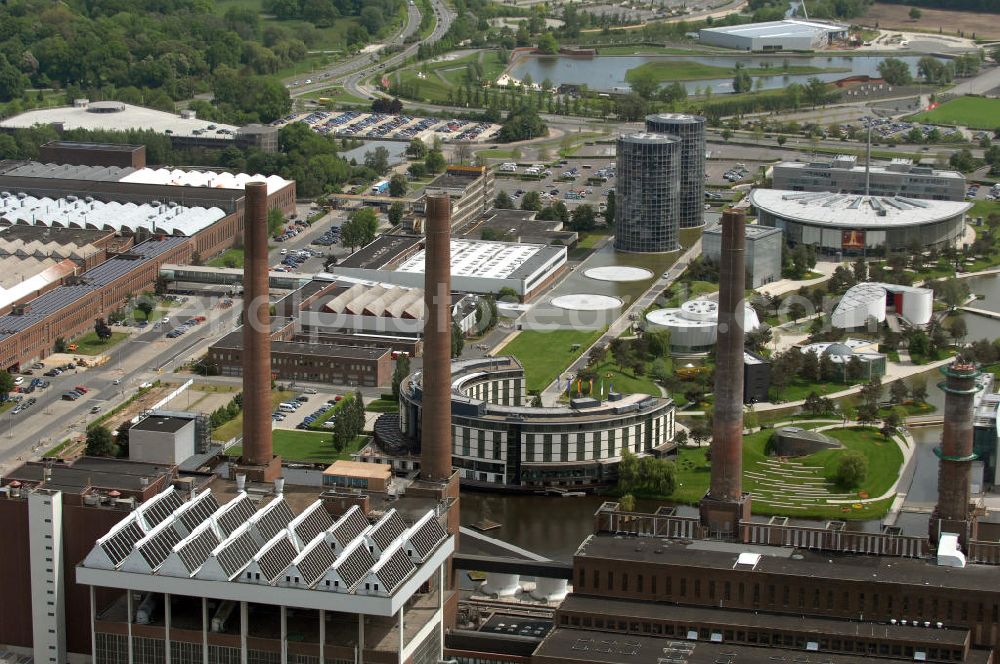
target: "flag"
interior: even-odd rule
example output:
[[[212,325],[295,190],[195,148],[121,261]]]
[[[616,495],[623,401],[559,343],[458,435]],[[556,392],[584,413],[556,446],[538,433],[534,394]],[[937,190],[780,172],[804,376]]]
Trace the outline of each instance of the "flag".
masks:
[[[588,394],[592,395],[593,391],[593,379],[591,378],[589,382],[589,389]]]
[[[578,394],[582,393],[582,388],[581,379],[578,379],[577,384],[577,390],[576,390]]]

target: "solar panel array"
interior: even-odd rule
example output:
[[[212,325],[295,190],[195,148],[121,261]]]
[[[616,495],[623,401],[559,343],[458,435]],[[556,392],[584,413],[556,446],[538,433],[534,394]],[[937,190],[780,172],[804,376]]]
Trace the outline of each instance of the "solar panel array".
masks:
[[[222,506],[209,491],[186,503],[170,488],[132,512],[99,541],[83,564],[88,567],[216,581],[291,584],[293,575],[295,586],[352,594],[365,582],[366,587],[358,592],[371,593],[367,580],[374,578],[375,594],[392,594],[447,536],[431,510],[410,529],[396,510],[389,510],[372,526],[362,511],[354,506],[335,523],[320,500],[295,517],[285,499],[279,497],[257,511],[257,501],[244,492]],[[265,543],[260,540],[264,533],[274,533]]]
[[[336,540],[341,548],[345,548],[348,544],[362,534],[369,526],[368,520],[358,506],[352,506],[333,526],[330,530]]]
[[[271,541],[257,558],[258,565],[269,583],[273,581],[285,572],[297,556],[298,552],[287,531]]]
[[[292,526],[299,542],[306,543],[310,542],[318,535],[326,531],[333,525],[333,521],[328,511],[326,510],[321,501],[316,501],[311,505],[293,522]],[[367,519],[365,525],[367,527]]]
[[[406,532],[407,528],[406,524],[398,514],[395,509],[391,509],[378,521],[373,529],[368,536],[373,541],[380,551],[386,551],[392,542],[397,539]]]
[[[273,537],[286,528],[295,517],[291,509],[283,498],[277,498],[269,503],[250,519],[257,534],[258,540],[261,544],[269,542]]]
[[[221,508],[223,510],[221,514],[217,515],[215,519],[218,526],[224,536],[228,537],[243,525],[249,521],[256,511],[253,501],[248,494],[244,493],[232,501]]]

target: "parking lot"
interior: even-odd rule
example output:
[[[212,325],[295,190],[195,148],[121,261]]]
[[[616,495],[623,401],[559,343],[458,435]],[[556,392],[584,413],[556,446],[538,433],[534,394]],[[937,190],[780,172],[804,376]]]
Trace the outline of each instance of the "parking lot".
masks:
[[[332,429],[336,418],[335,411],[337,403],[343,399],[343,395],[336,393],[319,393],[315,388],[307,388],[295,397],[279,405],[272,414],[273,428],[288,429],[328,431]]]
[[[604,160],[583,164],[571,164],[565,160],[558,165],[550,168],[542,167],[519,166],[514,172],[497,170],[496,191],[506,191],[512,198],[518,208],[525,192],[532,191],[539,192],[543,207],[561,201],[570,209],[578,205],[586,203],[591,205],[597,210],[602,209],[608,192],[615,188],[615,163]]]
[[[444,141],[485,141],[495,136],[500,131],[500,125],[453,119],[443,120],[437,118],[352,111],[313,111],[289,115],[272,123],[273,126],[281,126],[295,122],[304,122],[318,133],[337,137],[360,138],[392,138],[406,140],[414,138],[429,141],[438,136]]]

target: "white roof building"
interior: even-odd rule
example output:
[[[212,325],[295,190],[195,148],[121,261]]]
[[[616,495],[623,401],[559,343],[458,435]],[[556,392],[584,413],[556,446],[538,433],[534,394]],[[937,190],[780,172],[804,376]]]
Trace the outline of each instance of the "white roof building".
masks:
[[[933,312],[933,291],[929,289],[877,282],[863,282],[852,287],[843,296],[831,316],[832,326],[842,329],[850,329],[865,326],[871,318],[880,323],[885,321],[887,313],[897,313],[909,324],[915,326],[922,326],[928,323]]]
[[[650,330],[664,329],[670,332],[671,351],[677,353],[690,353],[707,352],[716,344],[718,323],[718,302],[702,298],[684,302],[681,307],[656,310],[646,314],[646,322]],[[749,332],[759,327],[760,323],[754,308],[744,304],[744,332]]]
[[[269,195],[292,183],[276,175],[266,176],[259,174],[251,175],[244,173],[232,174],[227,172],[193,171],[161,168],[157,169],[143,168],[130,173],[121,178],[119,182],[180,186],[236,189],[244,189],[247,182],[265,182],[267,186],[267,191]]]

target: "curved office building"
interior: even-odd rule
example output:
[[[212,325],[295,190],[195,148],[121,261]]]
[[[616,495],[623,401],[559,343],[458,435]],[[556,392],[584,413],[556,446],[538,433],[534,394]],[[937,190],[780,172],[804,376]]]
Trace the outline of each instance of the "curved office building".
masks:
[[[534,407],[527,405],[523,367],[511,356],[452,361],[452,464],[459,469],[462,484],[491,489],[530,490],[558,487],[586,490],[614,482],[623,449],[640,456],[658,455],[672,449],[675,430],[674,405],[671,399],[640,394],[623,395],[609,394],[606,401],[585,397],[554,407]],[[423,390],[420,371],[404,379],[400,386],[400,413],[383,415],[375,427],[376,443],[384,452],[419,442]],[[388,458],[381,460],[395,464],[397,460]],[[595,394],[602,389],[595,383]]]
[[[638,133],[619,137],[617,147],[617,174],[615,228],[615,248],[622,251],[635,252],[671,252],[679,249],[679,225],[680,177],[682,141],[676,137],[653,133]]]
[[[646,131],[674,136],[681,139],[679,227],[684,228],[700,227],[704,224],[704,208],[706,137],[706,120],[703,116],[673,113],[664,113],[646,116]]]

